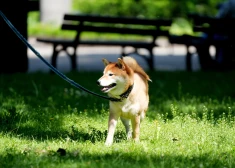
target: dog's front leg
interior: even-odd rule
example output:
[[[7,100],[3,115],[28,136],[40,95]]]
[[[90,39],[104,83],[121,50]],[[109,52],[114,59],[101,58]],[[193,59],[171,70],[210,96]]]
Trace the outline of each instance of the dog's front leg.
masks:
[[[140,129],[140,116],[138,115],[136,116],[131,119],[133,133],[132,131],[132,137],[134,141],[139,141]]]
[[[119,115],[110,112],[108,124],[108,134],[106,140],[105,145],[108,146],[112,145],[113,141],[114,135],[115,130],[119,116]]]

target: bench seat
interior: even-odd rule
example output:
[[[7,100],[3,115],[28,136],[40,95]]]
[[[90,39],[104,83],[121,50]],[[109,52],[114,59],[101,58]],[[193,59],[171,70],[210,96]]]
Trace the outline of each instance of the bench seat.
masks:
[[[118,40],[80,40],[79,43],[74,43],[74,40],[68,39],[55,39],[37,38],[37,41],[41,42],[54,44],[57,45],[69,45],[69,46],[74,44],[79,45],[99,45],[116,46],[126,47],[128,46],[140,48],[147,48],[152,45],[156,47],[159,44],[152,44],[151,42],[145,41],[132,41],[128,40],[124,41]]]

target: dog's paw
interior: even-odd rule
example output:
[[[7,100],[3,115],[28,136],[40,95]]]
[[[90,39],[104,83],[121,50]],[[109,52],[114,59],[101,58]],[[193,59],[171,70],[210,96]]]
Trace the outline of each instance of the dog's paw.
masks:
[[[133,138],[133,141],[136,142],[140,142],[139,138]]]
[[[105,142],[105,146],[110,146],[114,143],[113,142],[112,140],[108,140],[108,138]]]
[[[132,132],[130,130],[127,134],[127,140],[131,140],[132,138]]]
[[[109,147],[110,146],[112,145],[112,142],[105,142],[105,146]]]

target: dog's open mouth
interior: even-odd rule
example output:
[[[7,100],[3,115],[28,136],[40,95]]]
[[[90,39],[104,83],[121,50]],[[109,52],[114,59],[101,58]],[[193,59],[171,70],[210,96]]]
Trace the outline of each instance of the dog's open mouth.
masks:
[[[106,92],[112,88],[116,86],[116,83],[112,83],[114,84],[111,84],[107,86],[101,86],[101,90],[102,92]]]

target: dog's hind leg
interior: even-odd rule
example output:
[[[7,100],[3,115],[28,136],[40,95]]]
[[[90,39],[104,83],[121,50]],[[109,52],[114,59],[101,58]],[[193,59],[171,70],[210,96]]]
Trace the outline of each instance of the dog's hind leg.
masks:
[[[131,120],[127,119],[121,117],[121,120],[124,126],[125,126],[127,139],[130,139],[132,136],[132,132],[130,126],[130,121]]]
[[[140,117],[141,119],[140,115],[138,115],[136,116],[131,119],[132,127],[133,130],[132,137],[134,141],[139,141],[140,129]]]

